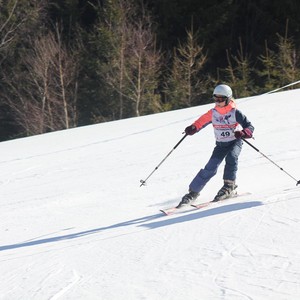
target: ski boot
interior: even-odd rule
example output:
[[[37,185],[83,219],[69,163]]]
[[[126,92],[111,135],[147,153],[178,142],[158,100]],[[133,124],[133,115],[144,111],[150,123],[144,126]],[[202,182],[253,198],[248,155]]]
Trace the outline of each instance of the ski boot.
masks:
[[[181,201],[178,205],[177,208],[179,208],[183,206],[186,206],[190,204],[195,201],[199,194],[199,193],[191,191],[189,191],[189,193],[183,196]]]
[[[237,193],[236,188],[238,187],[235,183],[234,181],[230,180],[224,180],[224,184],[223,186],[218,192],[213,201],[214,202],[215,202],[226,199],[231,197]]]

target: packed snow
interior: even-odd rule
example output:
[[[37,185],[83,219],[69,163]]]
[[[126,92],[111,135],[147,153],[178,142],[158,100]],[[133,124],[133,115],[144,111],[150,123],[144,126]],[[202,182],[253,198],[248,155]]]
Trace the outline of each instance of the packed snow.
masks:
[[[249,140],[260,152],[245,144],[239,159],[238,192],[250,194],[212,205],[207,208],[166,216],[158,210],[176,205],[187,191],[189,183],[209,159],[215,143],[212,126],[207,127],[195,135],[187,137],[158,168],[147,181],[147,186],[140,187],[140,180],[146,178],[181,139],[184,128],[213,106],[212,104],[136,118],[83,127],[0,143],[0,201],[1,206],[0,267],[0,299],[11,300],[75,299],[186,300],[252,299],[257,300],[300,300],[300,186],[295,186],[300,177],[300,89],[237,100],[238,108],[248,117],[255,127],[255,139]],[[211,200],[222,185],[223,163],[217,174],[201,193],[198,203]],[[275,163],[270,162],[265,155]]]

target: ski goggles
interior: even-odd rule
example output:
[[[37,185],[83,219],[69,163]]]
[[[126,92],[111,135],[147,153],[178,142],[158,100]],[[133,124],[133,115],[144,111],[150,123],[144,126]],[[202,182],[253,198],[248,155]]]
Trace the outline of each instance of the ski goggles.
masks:
[[[213,100],[218,103],[220,103],[225,102],[228,98],[228,97],[220,95],[215,95],[214,93],[213,98]]]

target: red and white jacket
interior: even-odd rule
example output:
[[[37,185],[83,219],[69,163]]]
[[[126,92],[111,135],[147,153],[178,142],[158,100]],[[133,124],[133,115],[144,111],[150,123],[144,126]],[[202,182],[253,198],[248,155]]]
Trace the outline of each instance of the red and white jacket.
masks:
[[[251,123],[247,118],[241,111],[236,108],[236,102],[232,99],[226,106],[222,107],[218,107],[217,105],[206,113],[199,117],[193,124],[197,129],[198,131],[202,129],[208,125],[208,124],[212,123],[214,129],[215,137],[217,142],[229,142],[235,140],[234,132],[240,124],[243,129],[250,130],[252,135],[254,128]]]

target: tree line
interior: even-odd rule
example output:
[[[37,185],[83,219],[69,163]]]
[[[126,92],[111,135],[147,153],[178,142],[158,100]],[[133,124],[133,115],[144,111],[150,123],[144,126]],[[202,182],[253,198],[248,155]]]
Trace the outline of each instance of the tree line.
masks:
[[[210,102],[212,90],[217,83],[228,83],[232,88],[236,98],[263,93],[298,80],[300,76],[299,56],[300,6],[297,1],[229,0],[101,0],[84,1],[80,0],[0,0],[0,118],[1,122],[0,141],[75,127],[204,104]]]

